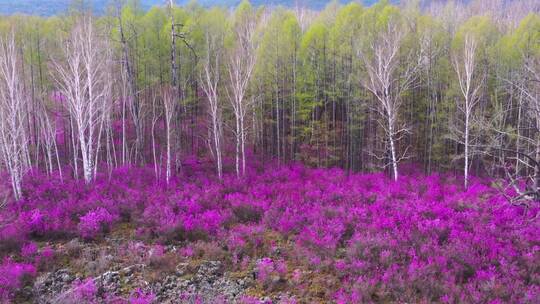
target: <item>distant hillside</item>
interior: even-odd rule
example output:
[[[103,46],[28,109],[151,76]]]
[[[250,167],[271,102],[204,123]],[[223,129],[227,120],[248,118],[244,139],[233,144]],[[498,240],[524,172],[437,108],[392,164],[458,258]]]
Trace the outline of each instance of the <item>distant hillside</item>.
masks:
[[[74,0],[0,0],[0,14],[5,15],[9,15],[19,13],[46,16],[65,13]],[[199,0],[198,2],[204,6],[221,6],[232,7],[238,4],[241,0]],[[297,0],[252,0],[252,4],[257,6],[262,5],[273,5],[294,6]],[[101,15],[112,0],[85,0],[84,3],[91,5],[94,12]],[[322,9],[330,0],[305,0],[300,2],[314,9]],[[143,9],[148,9],[155,5],[163,5],[168,1],[164,0],[140,0]],[[361,1],[366,5],[370,5],[378,1],[376,0],[365,0]],[[183,5],[189,2],[189,0],[174,0],[179,5]],[[340,0],[345,3],[352,0]]]

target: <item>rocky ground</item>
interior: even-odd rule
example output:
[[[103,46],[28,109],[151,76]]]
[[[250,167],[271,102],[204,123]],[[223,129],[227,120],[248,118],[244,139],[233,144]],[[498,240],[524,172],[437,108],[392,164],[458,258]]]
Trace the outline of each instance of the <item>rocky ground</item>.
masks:
[[[108,270],[93,280],[98,288],[99,293],[121,296],[131,289],[140,288],[146,291],[150,291],[156,295],[157,303],[186,303],[186,295],[198,295],[210,301],[214,299],[220,299],[230,303],[238,302],[241,296],[245,294],[248,288],[254,286],[254,281],[252,277],[236,278],[224,270],[221,261],[203,261],[198,266],[193,266],[187,263],[180,263],[176,268],[173,274],[165,275],[154,282],[149,282],[144,278],[145,264],[134,265],[116,270]],[[58,270],[45,273],[38,277],[31,292],[35,303],[60,303],[69,295],[72,283],[78,279],[84,279],[67,267]]]
[[[91,280],[97,291],[98,302],[109,303],[111,297],[126,299],[137,290],[154,295],[155,299],[154,303],[244,303],[246,298],[272,303],[279,303],[281,299],[290,299],[291,295],[285,291],[290,286],[283,277],[273,276],[263,287],[257,279],[256,259],[245,270],[241,271],[232,267],[223,253],[211,243],[198,243],[207,252],[186,256],[182,251],[181,244],[164,246],[147,244],[143,242],[119,238],[105,238],[97,242],[85,242],[76,238],[68,241],[47,244],[55,250],[55,260],[42,266],[36,279],[19,292],[16,303],[74,303],[72,295],[77,287],[77,283]]]

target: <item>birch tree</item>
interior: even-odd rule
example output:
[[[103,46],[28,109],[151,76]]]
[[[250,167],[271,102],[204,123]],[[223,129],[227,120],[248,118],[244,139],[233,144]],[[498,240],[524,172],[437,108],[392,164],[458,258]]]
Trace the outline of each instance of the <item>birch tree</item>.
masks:
[[[540,202],[540,46],[539,42],[540,16],[531,16],[523,20],[516,33],[512,33],[502,40],[501,49],[507,52],[502,58],[516,68],[512,70],[502,79],[507,86],[508,91],[518,96],[517,120],[514,127],[505,127],[494,128],[498,141],[490,147],[497,152],[503,152],[500,158],[501,166],[496,168],[502,168],[505,173],[505,181],[500,184],[505,186],[502,193],[507,195],[509,187],[515,195],[507,196],[510,202],[527,205],[532,201]],[[509,160],[515,159],[514,169]],[[506,114],[501,112],[500,116]]]
[[[118,24],[118,29],[119,41],[121,45],[121,54],[122,104],[123,110],[122,114],[123,134],[122,160],[123,164],[130,163],[131,161],[127,154],[126,121],[126,109],[128,110],[132,120],[136,134],[136,138],[134,152],[136,161],[142,161],[142,156],[144,144],[143,106],[140,99],[137,78],[136,64],[132,58],[136,50],[132,50],[129,41],[137,38],[135,27],[132,22],[123,17],[123,9],[121,6],[122,1],[118,1],[116,11],[116,16]],[[128,37],[127,28],[132,29],[133,37]],[[123,7],[129,10],[129,6]]]
[[[55,73],[53,75],[59,90],[65,96],[65,106],[73,122],[78,148],[81,154],[85,183],[91,182],[95,174],[96,154],[100,145],[99,141],[105,116],[108,109],[111,86],[110,79],[107,75],[110,71],[109,67],[111,63],[110,54],[107,50],[108,45],[105,37],[100,36],[90,17],[86,16],[78,20],[64,44],[64,62],[53,61]]]
[[[38,118],[39,125],[39,138],[45,150],[45,159],[47,172],[50,174],[54,171],[54,164],[55,162],[60,176],[62,179],[62,171],[58,149],[56,141],[56,127],[54,123],[48,115],[48,111],[43,103],[42,103],[35,114]]]
[[[236,17],[233,33],[235,40],[235,44],[228,54],[228,60],[227,67],[229,79],[229,85],[227,92],[232,107],[235,120],[235,131],[234,129],[236,151],[235,156],[235,163],[236,173],[238,177],[245,174],[246,162],[245,152],[246,136],[246,127],[245,120],[251,105],[252,99],[246,98],[249,83],[256,61],[255,31],[256,23],[250,5],[243,2],[239,8]]]
[[[387,149],[390,155],[390,163],[384,166],[391,166],[394,180],[398,180],[399,175],[398,168],[398,163],[406,157],[406,151],[400,154],[397,143],[408,129],[403,125],[399,125],[399,113],[402,102],[401,95],[413,85],[418,65],[411,51],[405,61],[407,65],[403,70],[400,70],[400,52],[404,38],[406,33],[403,26],[397,22],[391,20],[384,29],[376,35],[374,41],[368,46],[366,50],[360,49],[359,54],[364,63],[366,71],[364,77],[361,78],[361,83],[364,88],[374,95],[377,104],[375,108],[381,118],[379,124],[384,130],[388,145]]]
[[[514,39],[512,42],[520,53],[521,72],[516,81],[511,82],[518,90],[523,99],[524,107],[524,115],[526,119],[532,121],[533,130],[532,134],[517,137],[526,143],[526,146],[530,146],[532,151],[525,151],[528,156],[524,156],[526,168],[525,172],[533,172],[526,175],[525,179],[529,189],[518,191],[519,195],[516,199],[523,198],[530,200],[540,201],[540,15],[530,15],[523,19],[518,29],[514,35],[518,39]],[[516,149],[519,155],[523,155],[519,145],[516,145]]]
[[[24,174],[30,168],[31,164],[28,145],[29,145],[29,131],[27,128],[27,104],[29,100],[25,91],[20,69],[22,60],[19,56],[13,33],[9,37],[0,39],[0,150],[3,162],[10,176],[14,197],[17,200],[21,199],[22,195],[21,181]]]
[[[528,111],[527,114],[532,122],[534,132],[532,138],[524,137],[520,137],[525,141],[529,142],[533,148],[532,153],[524,153],[519,151],[517,152],[525,158],[527,167],[533,170],[526,170],[533,173],[526,175],[526,181],[528,189],[518,191],[520,198],[530,199],[540,201],[540,56],[540,52],[536,56],[526,57],[524,60],[524,76],[520,82],[514,84],[524,96]]]
[[[207,28],[205,33],[206,49],[206,55],[202,63],[202,69],[200,77],[201,86],[208,100],[208,109],[211,122],[210,130],[216,162],[218,177],[222,178],[222,111],[220,101],[219,87],[221,82],[220,72],[221,74],[221,66],[223,47],[223,37],[220,33],[212,32],[212,29]]]
[[[483,79],[478,72],[476,55],[477,47],[477,41],[472,35],[466,35],[464,43],[462,48],[452,55],[452,63],[457,76],[461,98],[457,99],[457,108],[463,118],[462,129],[458,130],[459,136],[458,142],[464,145],[464,187],[467,188],[469,180],[469,171],[471,151],[471,127],[474,111],[479,102]]]
[[[176,91],[174,87],[169,88],[164,88],[162,92],[163,105],[164,111],[165,128],[166,136],[166,181],[168,185],[172,174],[171,163],[172,165],[172,133],[175,104],[176,96]]]

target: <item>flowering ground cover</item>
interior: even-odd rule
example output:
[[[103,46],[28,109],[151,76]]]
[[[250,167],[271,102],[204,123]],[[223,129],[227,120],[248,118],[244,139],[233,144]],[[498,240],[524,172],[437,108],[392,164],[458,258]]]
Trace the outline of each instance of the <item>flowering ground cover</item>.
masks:
[[[226,175],[221,183],[215,178],[211,164],[192,159],[185,162],[183,171],[168,185],[155,181],[152,168],[125,168],[116,170],[110,175],[101,174],[91,186],[75,180],[32,173],[24,182],[24,199],[9,203],[0,213],[0,298],[4,301],[32,301],[32,292],[24,292],[41,273],[70,264],[69,250],[60,253],[58,244],[77,238],[84,244],[95,246],[112,236],[122,235],[132,244],[143,244],[148,250],[141,262],[151,264],[209,259],[220,260],[230,272],[254,274],[255,282],[236,302],[253,303],[361,303],[365,302],[454,303],[540,303],[540,222],[538,205],[526,208],[509,204],[486,180],[475,179],[465,192],[459,180],[447,175],[424,176],[412,170],[395,182],[380,174],[349,174],[339,169],[311,169],[301,166],[254,165],[243,179],[238,179],[233,175]],[[160,303],[155,290],[128,288],[114,295],[102,293],[95,285],[91,275],[75,282],[68,300],[91,303]],[[188,303],[209,301],[193,295],[177,301]],[[133,245],[117,255],[136,255],[137,249]]]

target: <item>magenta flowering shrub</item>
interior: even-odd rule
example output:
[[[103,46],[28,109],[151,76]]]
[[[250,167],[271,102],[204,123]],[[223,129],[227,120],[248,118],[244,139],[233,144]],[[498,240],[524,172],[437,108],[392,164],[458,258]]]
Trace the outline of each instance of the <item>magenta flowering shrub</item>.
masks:
[[[36,269],[33,265],[24,263],[18,263],[9,258],[5,258],[0,265],[0,301],[8,303],[13,296],[16,291],[23,286],[25,280],[33,278],[36,274]]]
[[[262,249],[263,242],[265,229],[264,225],[253,225],[240,224],[236,225],[226,232],[223,238],[225,240],[228,249],[234,256],[239,257],[248,254],[258,249]]]
[[[256,268],[261,284],[274,275],[297,286],[309,286],[311,278],[318,275],[335,278],[336,282],[323,287],[330,293],[324,300],[340,303],[383,302],[410,302],[483,303],[492,302],[537,303],[540,295],[540,228],[537,205],[527,208],[511,205],[494,189],[489,186],[489,180],[473,179],[465,192],[456,178],[446,175],[423,176],[413,170],[395,183],[381,174],[348,174],[338,169],[309,169],[299,165],[279,167],[273,166],[250,168],[245,178],[237,179],[233,173],[226,174],[222,183],[216,179],[211,166],[193,158],[183,163],[182,172],[167,185],[154,179],[152,168],[120,168],[113,171],[111,176],[99,175],[91,186],[71,179],[46,178],[34,172],[24,181],[25,197],[0,211],[0,249],[20,257],[27,263],[34,263],[46,252],[33,247],[32,240],[50,240],[80,236],[90,241],[121,223],[131,223],[138,235],[160,243],[182,241],[178,255],[185,257],[199,257],[202,247],[216,256],[228,253],[228,262],[238,269]],[[138,255],[141,262],[157,259],[163,253],[159,245],[152,248],[152,258],[145,257],[142,243],[134,242],[125,254]],[[3,296],[8,297],[21,285],[10,282],[11,287],[4,289]],[[12,273],[14,262],[10,261],[1,271]],[[295,271],[287,276],[287,264]],[[24,273],[33,274],[28,267]]]
[[[20,250],[20,256],[22,260],[33,265],[38,269],[45,265],[54,259],[54,251],[51,247],[46,246],[40,249],[39,249],[37,244],[33,242],[30,242],[22,246]]]
[[[88,213],[81,217],[78,225],[78,229],[79,233],[83,238],[87,239],[91,239],[96,237],[100,233],[104,231],[109,229],[111,225],[116,218],[112,215],[105,209],[101,207],[96,209],[88,212]]]
[[[262,301],[259,299],[255,297],[248,296],[244,296],[240,299],[240,303],[243,304],[271,304],[271,301]]]
[[[43,247],[35,258],[35,262],[34,264],[38,266],[45,265],[53,260],[55,256],[55,252],[51,247],[45,246],[47,247]]]
[[[276,279],[281,279],[285,277],[287,273],[287,266],[285,262],[281,260],[275,261],[272,258],[265,257],[257,261],[256,266],[257,279],[262,285],[267,285],[274,275]]]
[[[38,251],[38,246],[33,242],[32,242],[25,244],[21,249],[21,255],[24,259],[29,260],[31,260],[37,255]]]
[[[265,282],[269,279],[269,277],[274,270],[274,263],[272,259],[265,257],[258,261],[256,266],[257,274],[257,278],[260,282],[264,283]]]
[[[72,283],[71,291],[66,294],[70,302],[75,303],[97,303],[97,297],[98,289],[93,279],[94,278],[88,278],[84,280],[77,280]]]

